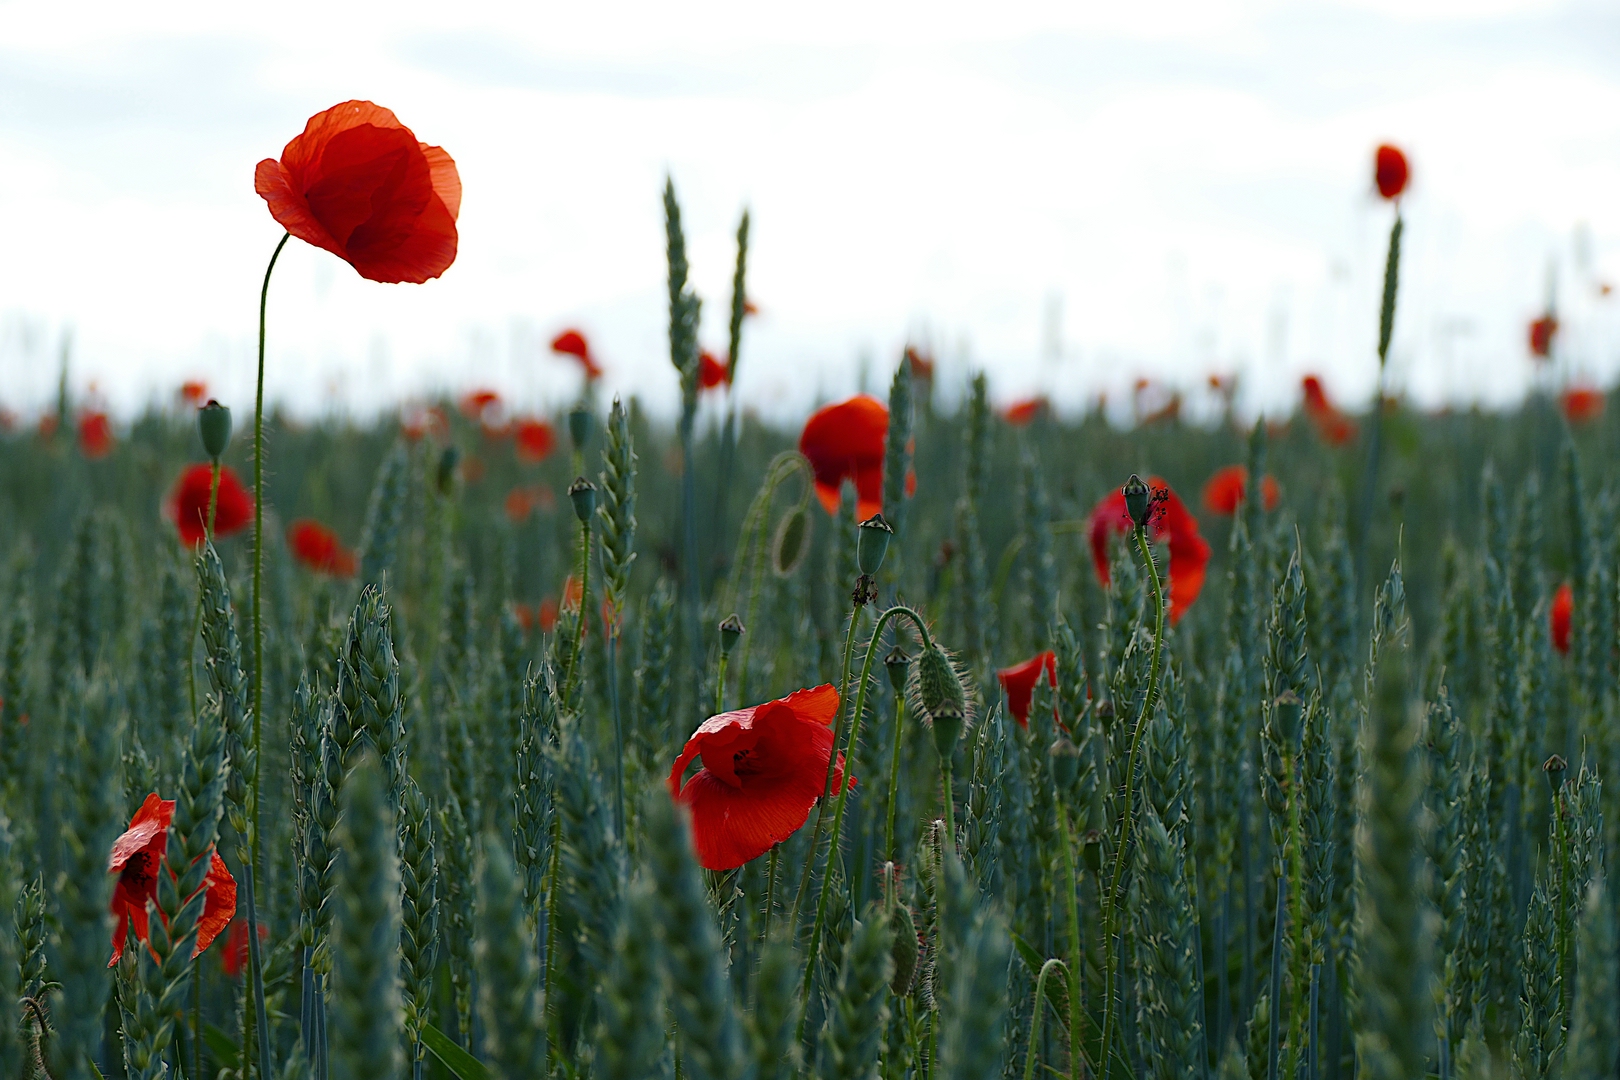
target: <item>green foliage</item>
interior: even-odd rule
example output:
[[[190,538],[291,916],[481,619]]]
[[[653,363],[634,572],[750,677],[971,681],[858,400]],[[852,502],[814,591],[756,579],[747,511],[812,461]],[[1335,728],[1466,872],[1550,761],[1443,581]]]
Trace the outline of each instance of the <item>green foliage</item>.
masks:
[[[384,772],[374,752],[362,751],[345,786],[338,840],[339,861],[335,903],[332,994],[331,1049],[334,1075],[396,1080],[404,1071],[404,1031],[400,981],[400,880],[394,821]]]

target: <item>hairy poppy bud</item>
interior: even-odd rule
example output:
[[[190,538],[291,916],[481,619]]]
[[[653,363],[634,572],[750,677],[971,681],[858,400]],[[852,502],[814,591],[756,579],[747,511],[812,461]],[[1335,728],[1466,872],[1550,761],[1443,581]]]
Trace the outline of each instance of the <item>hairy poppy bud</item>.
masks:
[[[936,749],[942,761],[950,761],[964,726],[965,718],[959,708],[954,703],[946,702],[935,712],[931,713],[932,722],[931,728]]]
[[[1080,758],[1080,750],[1067,736],[1061,736],[1050,745],[1049,756],[1055,785],[1060,796],[1067,793],[1073,786],[1079,774]]]
[[[209,457],[217,461],[224,453],[230,442],[232,434],[232,416],[229,408],[220,404],[217,400],[211,399],[198,410],[199,431],[204,448]]]
[[[1146,525],[1151,504],[1149,487],[1133,472],[1122,489],[1128,514],[1135,525],[1140,528]]]
[[[909,673],[911,663],[911,659],[897,644],[885,658],[884,662],[891,685],[897,695],[903,692],[905,682]]]
[[[780,577],[788,577],[796,570],[807,551],[811,520],[804,507],[796,506],[788,511],[781,520],[774,535],[772,547],[772,569]]]
[[[918,697],[928,719],[935,721],[942,711],[949,709],[960,719],[966,712],[966,693],[954,664],[948,654],[936,645],[929,645],[917,658],[916,669]]]
[[[595,510],[597,488],[582,476],[576,478],[566,491],[572,502],[578,520],[583,523],[588,521]]]
[[[903,996],[909,992],[916,971],[919,954],[919,939],[915,923],[908,904],[897,904],[891,913],[891,923],[894,935],[891,953],[894,964],[894,972],[890,984],[891,991],[897,996]]]
[[[436,481],[439,492],[443,495],[449,495],[453,487],[456,471],[459,464],[460,452],[456,446],[452,445],[444,448],[439,457],[436,475]]]
[[[719,624],[719,633],[721,656],[728,657],[736,644],[746,630],[737,614],[733,613]]]
[[[1563,776],[1567,768],[1567,761],[1560,755],[1554,754],[1544,763],[1543,768],[1554,793],[1557,793],[1561,785]]]
[[[890,541],[895,532],[880,513],[860,523],[858,531],[857,552],[857,561],[861,574],[869,576],[876,574],[883,564]]]
[[[590,436],[592,425],[592,413],[581,405],[571,410],[568,416],[568,424],[571,440],[576,451],[582,451]]]

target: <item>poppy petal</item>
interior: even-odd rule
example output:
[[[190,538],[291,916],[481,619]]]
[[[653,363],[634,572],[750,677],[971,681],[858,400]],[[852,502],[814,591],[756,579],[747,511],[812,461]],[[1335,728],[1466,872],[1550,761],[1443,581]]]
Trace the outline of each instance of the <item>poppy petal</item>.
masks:
[[[206,949],[229,924],[236,912],[237,902],[237,885],[220,855],[216,851],[211,854],[211,862],[204,886],[206,893],[203,910],[197,924],[197,940],[192,955],[196,956]]]
[[[164,800],[156,793],[149,793],[132,818],[128,829],[113,842],[109,857],[108,872],[120,872],[135,853],[152,846],[153,840],[166,832],[172,821],[176,803],[170,800]]]

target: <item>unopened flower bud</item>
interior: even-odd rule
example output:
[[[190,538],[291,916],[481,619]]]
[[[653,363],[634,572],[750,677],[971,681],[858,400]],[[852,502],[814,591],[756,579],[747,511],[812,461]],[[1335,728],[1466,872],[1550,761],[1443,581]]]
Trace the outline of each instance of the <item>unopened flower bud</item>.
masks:
[[[578,520],[583,523],[589,521],[596,508],[597,488],[582,476],[576,478],[566,491],[572,502]]]
[[[891,913],[891,923],[894,935],[891,953],[894,964],[894,971],[890,984],[891,991],[897,996],[904,996],[910,989],[916,971],[919,954],[919,940],[917,930],[909,906],[903,903],[896,905]]]
[[[961,710],[951,703],[947,702],[937,711],[931,712],[931,728],[936,750],[942,761],[950,762],[964,726],[965,718]]]
[[[1138,527],[1146,526],[1151,502],[1149,487],[1133,472],[1123,487],[1122,491],[1125,500],[1127,512],[1134,524]]]
[[[746,630],[737,614],[733,613],[719,624],[719,635],[721,655],[728,658],[737,642]]]
[[[1060,796],[1071,790],[1079,774],[1080,760],[1080,751],[1077,745],[1065,736],[1060,736],[1049,747],[1049,756],[1054,782]]]
[[[966,715],[966,693],[952,660],[937,644],[929,644],[917,658],[918,697],[927,717],[933,719],[948,707],[958,718]]]
[[[211,459],[218,460],[224,453],[230,442],[232,434],[232,417],[230,409],[211,398],[207,403],[198,410],[199,431],[205,451]]]
[[[581,405],[572,409],[568,415],[568,426],[573,446],[576,451],[582,451],[590,436],[592,427],[592,415],[590,411]]]
[[[884,663],[892,687],[897,695],[902,693],[910,669],[911,659],[897,644],[885,658]]]
[[[876,574],[882,565],[894,531],[879,512],[859,525],[857,547],[857,561],[861,574],[869,576]]]

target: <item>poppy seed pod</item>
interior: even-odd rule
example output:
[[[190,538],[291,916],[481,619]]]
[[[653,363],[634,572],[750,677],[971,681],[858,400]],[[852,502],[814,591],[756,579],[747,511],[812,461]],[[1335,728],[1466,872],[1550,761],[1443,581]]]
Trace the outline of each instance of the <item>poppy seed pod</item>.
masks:
[[[1554,754],[1544,763],[1543,768],[1554,793],[1557,793],[1562,783],[1562,779],[1567,767],[1567,761],[1560,755]]]
[[[966,711],[966,693],[952,660],[938,645],[931,644],[917,657],[916,668],[917,692],[919,701],[928,718],[935,722],[941,713],[947,709],[955,714],[959,723]]]
[[[1050,745],[1049,756],[1055,785],[1060,796],[1071,790],[1079,774],[1080,750],[1067,736],[1061,736]]]
[[[858,530],[857,561],[861,574],[870,576],[876,574],[882,565],[894,531],[879,512],[859,524]]]
[[[1151,502],[1149,487],[1133,472],[1122,489],[1128,515],[1132,522],[1139,528],[1146,525]]]
[[[592,426],[592,413],[582,406],[572,409],[568,415],[568,424],[571,440],[576,451],[582,451],[590,437]]]
[[[965,718],[962,712],[954,703],[946,702],[936,711],[931,713],[932,721],[931,728],[936,750],[942,760],[947,762],[951,760],[965,724]]]
[[[578,520],[582,523],[588,522],[596,509],[597,488],[582,476],[576,477],[567,490]]]
[[[220,404],[217,400],[211,399],[198,410],[199,433],[206,453],[215,461],[222,457],[230,442],[232,434],[232,416],[229,408]]]
[[[909,674],[911,659],[897,644],[884,659],[884,664],[892,687],[897,695],[903,692],[905,682]]]
[[[736,612],[732,613],[718,625],[721,655],[728,658],[737,642],[746,630]]]

